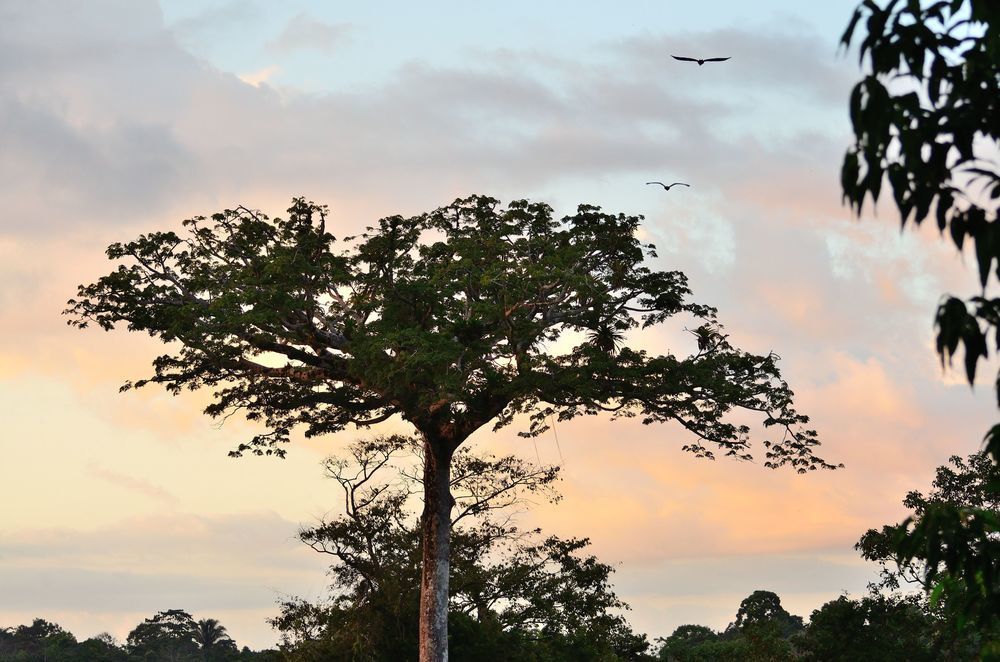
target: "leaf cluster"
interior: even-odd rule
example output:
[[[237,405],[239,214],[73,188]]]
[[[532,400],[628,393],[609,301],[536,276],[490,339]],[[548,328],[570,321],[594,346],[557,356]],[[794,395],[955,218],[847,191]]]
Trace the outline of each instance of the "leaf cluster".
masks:
[[[855,87],[850,98],[850,115],[856,141],[844,158],[841,184],[845,199],[860,213],[866,197],[876,203],[886,177],[904,226],[911,220],[918,225],[932,215],[942,235],[947,234],[960,252],[967,243],[973,245],[981,286],[985,289],[992,273],[1000,275],[1000,229],[996,217],[1000,200],[1000,166],[997,162],[1000,134],[1000,8],[993,0],[892,0],[881,7],[871,0],[865,0],[856,10],[841,41],[847,48],[863,20],[865,28],[859,43],[859,56],[868,73]],[[936,316],[937,348],[943,362],[951,361],[959,344],[964,345],[966,375],[972,384],[978,361],[989,356],[987,337],[992,331],[994,347],[1000,347],[1000,302],[984,295],[966,302],[951,296],[941,303]]]

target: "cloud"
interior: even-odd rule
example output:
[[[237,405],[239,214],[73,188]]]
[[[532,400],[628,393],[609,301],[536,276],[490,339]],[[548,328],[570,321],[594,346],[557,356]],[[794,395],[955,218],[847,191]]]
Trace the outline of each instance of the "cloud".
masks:
[[[292,17],[277,36],[266,44],[265,48],[274,54],[284,55],[301,50],[314,50],[326,53],[331,53],[343,45],[350,37],[355,29],[352,25],[346,23],[332,24],[308,16],[302,12]]]
[[[765,115],[716,94],[692,94],[651,65],[660,41],[644,39],[606,46],[628,61],[581,67],[556,60],[525,67],[517,54],[493,51],[462,66],[434,67],[416,62],[400,68],[394,77],[358,91],[306,96],[259,86],[274,72],[269,67],[242,77],[260,89],[239,85],[239,79],[206,66],[185,53],[151,14],[136,18],[147,41],[114,41],[98,49],[82,32],[50,51],[41,46],[67,30],[60,18],[45,24],[25,16],[14,32],[34,31],[37,39],[0,42],[3,61],[30,61],[33,78],[11,73],[14,88],[39,90],[29,97],[19,94],[6,99],[9,134],[18,137],[4,159],[24,218],[44,198],[51,212],[37,222],[74,217],[79,222],[121,223],[185,203],[183,214],[209,211],[196,204],[270,201],[304,193],[371,216],[438,205],[455,195],[477,190],[507,196],[547,190],[573,178],[593,180],[628,174],[640,181],[663,172],[681,173],[705,194],[729,188],[757,172],[762,151],[770,163],[802,152],[797,135],[781,136],[765,144],[753,139],[728,140],[724,135],[744,131],[746,122]],[[71,52],[94,50],[93,70],[102,72],[96,88],[70,66]],[[748,39],[754,49],[769,48],[772,55],[797,39],[778,33]],[[817,52],[803,51],[797,67],[821,63]],[[288,25],[313,29],[318,24],[300,15]],[[829,72],[813,67],[814,80],[825,80]],[[56,183],[56,197],[40,185]],[[110,107],[104,99],[125,100]],[[403,188],[385,184],[405,180]],[[256,200],[242,200],[252,190]]]
[[[252,86],[259,87],[281,71],[281,68],[277,65],[271,65],[253,72],[239,75],[239,79]]]
[[[166,125],[126,119],[102,121],[100,126],[85,122],[79,127],[73,117],[56,114],[48,107],[0,97],[0,129],[8,138],[0,159],[0,195],[13,201],[11,213],[4,222],[3,230],[14,233],[35,233],[53,230],[50,224],[57,223],[64,229],[78,228],[103,213],[106,219],[118,220],[143,214],[183,194],[195,181],[197,168],[193,157]],[[43,199],[44,209],[56,215],[34,213]],[[81,211],[78,217],[72,213],[73,208]]]
[[[223,583],[235,583],[260,576],[270,577],[269,584],[284,578],[300,578],[328,565],[321,556],[296,540],[298,525],[272,512],[200,515],[175,511],[126,518],[116,523],[96,528],[15,529],[6,531],[0,550],[6,568],[36,569],[71,568],[82,577],[112,576],[119,572],[135,577],[185,576],[191,581],[213,577]],[[1,608],[12,608],[21,598],[7,591]]]
[[[163,488],[148,481],[133,476],[96,466],[90,466],[88,471],[91,475],[123,489],[149,498],[171,504],[177,504],[178,498]]]

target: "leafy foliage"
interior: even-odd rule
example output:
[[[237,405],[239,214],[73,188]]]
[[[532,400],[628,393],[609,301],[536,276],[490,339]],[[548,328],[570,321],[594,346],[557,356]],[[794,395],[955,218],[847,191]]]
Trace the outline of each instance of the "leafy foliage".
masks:
[[[957,632],[956,641],[968,638],[966,623],[973,618],[976,631],[1000,641],[1000,606],[996,603],[1000,590],[1000,576],[997,565],[1000,561],[1000,528],[997,523],[1000,512],[1000,494],[995,487],[1000,478],[1000,469],[984,451],[965,458],[952,456],[948,465],[938,467],[931,491],[926,496],[917,490],[909,492],[902,503],[913,512],[903,523],[868,530],[855,546],[866,558],[882,565],[880,585],[872,588],[894,590],[905,584],[917,585],[931,598],[931,605]]]
[[[236,645],[229,635],[225,627],[216,619],[209,618],[196,621],[193,633],[193,639],[198,646],[204,659],[209,660],[218,660],[227,659],[237,650]]]
[[[167,610],[156,614],[139,625],[128,634],[126,646],[131,656],[141,659],[154,659],[218,661],[237,659],[238,647],[217,619],[204,619],[196,621],[184,610]]]
[[[484,660],[641,659],[649,642],[632,632],[618,612],[628,607],[614,595],[609,581],[613,568],[586,554],[587,539],[542,538],[539,531],[520,531],[511,521],[512,512],[530,498],[558,499],[553,486],[559,474],[556,467],[538,467],[514,457],[476,456],[464,448],[455,456],[453,486],[455,496],[449,649],[454,658]],[[273,623],[283,634],[283,650],[294,660],[368,659],[379,660],[415,660],[420,553],[419,524],[410,500],[420,482],[420,444],[410,437],[373,437],[351,445],[348,458],[331,458],[325,462],[326,474],[340,484],[344,497],[345,514],[301,531],[300,538],[316,550],[331,555],[332,600],[320,606],[296,599],[285,602]]]
[[[198,651],[198,646],[194,638],[196,623],[190,614],[182,610],[173,609],[159,612],[150,618],[146,619],[129,633],[125,644],[130,654],[140,658],[159,659],[194,658]]]
[[[930,662],[941,659],[933,643],[935,628],[934,619],[925,612],[920,602],[914,597],[889,596],[873,594],[857,600],[842,596],[825,604],[812,613],[808,627],[796,641],[796,646],[801,652],[802,659],[830,662],[852,662],[856,660],[871,662],[891,662],[904,659],[914,662]]]
[[[940,617],[927,610],[925,601],[916,596],[884,595],[873,593],[860,599],[853,599],[843,596],[828,602],[813,612],[807,625],[802,618],[788,613],[781,605],[780,597],[769,591],[756,591],[742,601],[735,620],[721,634],[701,625],[682,625],[668,637],[659,639],[658,659],[664,662],[688,662],[810,660],[826,662],[893,662],[904,659],[920,662],[943,659],[954,660],[976,659],[975,648],[970,648],[967,642],[943,642],[939,640]]]
[[[783,637],[786,637],[802,629],[803,621],[801,617],[791,615],[782,607],[780,599],[774,592],[763,590],[757,590],[742,601],[737,612],[735,621],[729,626],[728,631],[743,631],[767,623],[776,623]]]
[[[476,195],[419,217],[386,217],[362,235],[337,241],[326,229],[326,208],[296,198],[285,220],[241,208],[185,221],[186,235],[158,231],[108,248],[108,257],[123,264],[91,285],[82,286],[66,312],[77,327],[94,323],[108,331],[120,323],[180,347],[155,359],[152,377],[125,384],[125,389],[158,382],[170,390],[212,388],[216,399],[205,411],[214,417],[240,410],[269,429],[236,450],[283,454],[281,445],[297,425],[311,436],[381,422],[398,413],[423,433],[456,446],[481,425],[506,426],[522,413],[529,416],[528,436],[545,431],[553,414],[560,420],[607,411],[616,416],[640,416],[644,422],[677,421],[695,435],[687,450],[712,457],[711,443],[729,455],[748,458],[749,428],[724,420],[733,407],[757,411],[781,435],[767,442],[767,465],[790,465],[801,471],[830,466],[814,455],[816,433],[802,427],[809,420],[793,408],[792,394],[778,372],[776,354],[757,356],[731,347],[711,307],[686,301],[690,293],[683,273],[653,271],[643,264],[655,251],[634,238],[640,217],[604,213],[598,208],[581,204],[576,214],[555,221],[548,205],[516,200],[503,209],[495,199]],[[683,359],[671,354],[656,356],[621,345],[627,330],[652,326],[683,313],[698,320],[702,341],[696,353]],[[584,340],[562,355],[550,350],[562,338]]]
[[[985,452],[971,454],[966,458],[951,456],[948,464],[937,468],[930,492],[926,495],[916,490],[909,492],[903,500],[903,505],[912,513],[906,521],[910,522],[923,519],[926,514],[939,506],[957,509],[985,509],[994,513],[1000,512],[1000,495],[990,487],[1000,476],[1000,470]],[[906,523],[897,525],[885,525],[881,530],[869,529],[854,547],[867,559],[881,564],[881,583],[874,588],[895,590],[906,584],[916,585],[923,590],[931,590],[933,577],[928,577],[929,572],[922,561],[902,562],[896,555],[894,541],[907,528]],[[938,574],[940,567],[932,573]]]
[[[982,294],[967,301],[947,296],[936,311],[937,349],[943,364],[952,362],[960,344],[964,349],[965,377],[973,384],[979,361],[989,356],[991,344],[1000,350],[1000,300],[986,295],[991,273],[1000,277],[1000,227],[997,216],[1000,204],[1000,70],[1000,5],[990,0],[892,0],[883,7],[866,0],[857,9],[841,40],[848,47],[863,18],[866,30],[860,41],[860,57],[869,72],[853,91],[849,105],[856,142],[845,156],[842,173],[843,195],[859,213],[866,197],[878,201],[884,175],[888,180],[904,226],[911,219],[918,225],[933,213],[941,234],[947,232],[960,252],[968,241],[974,248]],[[902,564],[922,564],[924,584],[934,583],[933,597],[958,610],[953,621],[959,630],[971,618],[982,627],[1000,617],[997,535],[1000,528],[995,510],[938,502],[898,528],[892,537],[870,538],[868,543],[881,545],[880,556],[891,550]],[[985,447],[995,461],[1000,461],[1000,428],[997,424],[985,436]],[[987,489],[1000,495],[1000,482],[994,481]],[[1000,404],[1000,373],[996,392]]]
[[[845,198],[860,212],[867,196],[877,202],[886,176],[904,226],[911,218],[917,225],[932,215],[942,235],[946,232],[960,252],[968,242],[973,245],[983,291],[993,273],[1000,275],[1000,226],[996,223],[1000,195],[1000,164],[996,163],[1000,137],[1000,8],[993,0],[937,0],[933,2],[893,0],[880,7],[870,0],[860,4],[841,40],[848,47],[862,18],[866,27],[859,46],[860,57],[869,72],[853,89],[849,108],[856,142],[843,159],[842,186]],[[988,355],[988,335],[992,330],[995,346],[1000,347],[1000,300],[981,295],[968,303],[950,296],[939,307],[936,318],[938,333],[937,347],[943,361],[951,361],[960,343],[965,349],[965,372],[972,383],[978,361]]]
[[[665,662],[764,661],[773,662],[796,659],[789,637],[801,630],[803,626],[802,618],[788,613],[781,605],[780,598],[772,592],[758,589],[741,602],[734,621],[721,634],[701,625],[684,625],[677,628],[669,637],[658,639],[661,645],[657,653],[658,658]]]
[[[76,638],[58,625],[37,617],[30,625],[21,625],[15,628],[0,629],[0,660],[15,662],[26,662],[30,660],[45,659],[61,662],[67,662],[85,659],[79,655],[79,646]]]
[[[658,639],[660,646],[658,653],[658,658],[665,661],[688,662],[694,662],[705,657],[697,651],[703,651],[707,648],[706,644],[710,644],[718,641],[719,635],[707,626],[688,624],[677,627],[669,637]]]

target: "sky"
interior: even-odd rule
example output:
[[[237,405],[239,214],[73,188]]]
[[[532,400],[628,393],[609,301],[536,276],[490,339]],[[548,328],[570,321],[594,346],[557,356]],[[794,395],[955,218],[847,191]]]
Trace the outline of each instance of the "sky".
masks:
[[[326,559],[297,541],[297,529],[337,513],[337,487],[322,476],[320,461],[356,437],[354,431],[291,444],[287,459],[226,457],[256,429],[234,418],[221,425],[199,413],[209,394],[118,393],[121,382],[146,375],[160,347],[149,337],[69,328],[60,314],[77,287],[111,270],[105,246],[239,204],[280,215],[295,195],[330,205],[334,234],[346,235],[386,215],[421,213],[472,193],[545,201],[567,215],[581,202],[645,217],[641,233],[660,248],[656,268],[686,271],[698,301],[716,306],[734,344],[757,353],[778,352],[786,378],[823,439],[822,456],[847,468],[802,476],[748,462],[700,460],[682,453],[683,430],[603,419],[567,422],[536,442],[484,428],[471,441],[477,448],[563,463],[562,503],[526,512],[523,521],[559,535],[590,537],[595,555],[616,566],[615,584],[635,628],[656,638],[687,622],[723,628],[753,589],[773,590],[789,611],[803,616],[844,592],[859,596],[877,572],[851,549],[864,530],[901,519],[905,492],[928,487],[936,466],[976,450],[993,412],[990,384],[969,388],[957,372],[943,371],[933,351],[932,312],[942,292],[972,293],[971,265],[928,228],[903,232],[890,206],[867,210],[859,221],[840,203],[838,172],[850,136],[847,97],[859,74],[856,56],[836,47],[854,1],[575,2],[572,9],[550,0],[494,2],[266,2],[262,0],[8,0],[0,5],[0,395],[6,423],[0,445],[0,627],[46,617],[85,638],[106,630],[120,639],[153,612],[173,608],[220,620],[241,645],[273,646],[278,636],[265,622],[287,595],[318,599],[327,590]],[[683,330],[669,326],[635,341],[665,352]],[[731,56],[728,62],[701,67],[673,61],[668,55]],[[643,183],[652,180],[689,182],[668,192]],[[394,420],[383,431],[408,431]]]

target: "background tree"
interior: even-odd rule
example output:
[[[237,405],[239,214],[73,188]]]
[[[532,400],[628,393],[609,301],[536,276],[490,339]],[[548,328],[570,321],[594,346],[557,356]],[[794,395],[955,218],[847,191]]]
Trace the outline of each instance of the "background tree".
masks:
[[[81,642],[59,625],[37,618],[30,626],[24,625],[13,628],[0,628],[0,662],[35,662],[42,660],[49,662],[125,662],[129,660],[157,662],[200,662],[206,660],[276,662],[282,658],[276,650],[253,651],[246,647],[238,652],[234,642],[226,636],[219,636],[226,631],[215,619],[206,619],[195,623],[187,612],[180,610],[167,610],[156,614],[133,629],[125,647],[108,633],[102,633]]]
[[[973,244],[982,292],[967,302],[953,296],[945,297],[936,314],[937,349],[943,363],[950,363],[960,344],[963,348],[966,376],[972,384],[979,360],[988,357],[990,340],[1000,348],[1000,299],[987,296],[987,287],[1000,273],[1000,226],[996,215],[1000,206],[1000,84],[1000,5],[991,0],[940,0],[932,2],[894,0],[881,7],[871,0],[865,0],[856,10],[841,41],[848,47],[859,24],[866,26],[860,42],[860,59],[868,71],[851,94],[850,113],[856,141],[843,160],[842,183],[845,198],[859,213],[867,196],[876,203],[886,176],[904,227],[911,218],[918,225],[933,214],[941,234],[947,232],[960,252],[967,242]],[[898,529],[892,547],[904,562],[922,561],[928,580],[936,582],[940,592],[961,593],[965,598],[958,627],[971,619],[986,627],[1000,615],[1000,557],[995,548],[1000,522],[994,514],[983,508],[956,508],[937,504]],[[1000,461],[1000,423],[986,434],[986,449]],[[989,488],[1000,493],[1000,483]],[[1000,399],[1000,374],[996,390]]]
[[[677,627],[671,635],[665,638],[657,638],[660,646],[657,652],[657,659],[667,662],[698,662],[705,660],[709,647],[705,644],[713,644],[719,640],[719,635],[713,630],[705,626],[688,624]]]
[[[953,509],[983,509],[995,514],[1000,514],[1000,494],[990,487],[1000,479],[1000,469],[986,452],[978,452],[963,458],[956,456],[949,457],[949,464],[938,467],[929,493],[925,494],[916,490],[908,492],[902,503],[911,512],[910,519],[922,520],[928,512],[938,507],[945,507]],[[868,560],[879,563],[881,567],[881,580],[873,589],[896,590],[909,585],[928,592],[933,590],[934,584],[923,562],[917,559],[902,559],[898,557],[894,545],[900,525],[885,525],[879,530],[869,529],[854,547]],[[945,568],[942,562],[934,574],[942,572]]]
[[[450,647],[455,658],[482,660],[643,660],[648,641],[632,632],[619,613],[628,607],[615,596],[610,584],[611,567],[586,554],[587,540],[541,537],[540,531],[520,531],[512,522],[513,511],[532,498],[557,499],[553,486],[558,470],[553,467],[538,467],[514,457],[475,456],[466,448],[455,453],[452,486],[454,496]],[[345,659],[403,660],[416,659],[418,631],[419,522],[410,498],[420,496],[421,445],[413,437],[373,437],[351,445],[348,458],[331,458],[325,462],[327,475],[336,480],[343,490],[345,514],[300,532],[301,538],[316,550],[332,555],[333,597],[327,605],[316,605],[300,600],[287,601],[273,624],[282,632],[284,652],[294,660]]]
[[[748,628],[768,623],[776,624],[783,637],[787,637],[803,628],[803,621],[801,617],[792,615],[783,608],[779,596],[771,591],[757,590],[741,602],[734,621],[727,627],[727,632],[744,631]]]
[[[756,590],[741,602],[734,621],[727,628],[723,635],[723,639],[740,639],[746,642],[744,658],[748,660],[775,661],[793,659],[793,653],[788,638],[803,629],[803,619],[786,611],[781,604],[780,598],[774,592],[763,590]]]
[[[556,221],[548,205],[517,200],[504,208],[491,197],[473,196],[419,217],[387,217],[361,236],[344,238],[342,252],[326,228],[327,209],[297,198],[283,220],[241,208],[185,221],[186,233],[156,232],[108,248],[108,256],[120,265],[69,301],[70,323],[83,327],[93,322],[108,331],[120,323],[168,342],[175,351],[155,358],[153,375],[123,388],[159,382],[171,392],[209,387],[216,399],[205,411],[215,417],[241,410],[268,429],[236,450],[281,454],[293,428],[300,425],[308,436],[373,425],[398,414],[417,429],[424,445],[420,642],[424,661],[446,658],[451,464],[453,454],[472,433],[491,422],[495,430],[527,415],[529,436],[542,433],[554,415],[559,421],[604,412],[649,423],[674,421],[688,430],[690,441],[683,448],[709,458],[716,452],[749,459],[749,427],[730,422],[726,415],[738,408],[755,412],[779,434],[766,442],[766,466],[789,465],[800,471],[831,466],[812,453],[819,441],[792,404],[792,393],[779,374],[776,354],[754,355],[732,348],[711,307],[690,302],[686,277],[677,271],[653,271],[643,263],[656,254],[635,238],[640,217],[605,213],[582,204],[575,214]],[[682,359],[671,353],[656,356],[623,345],[628,330],[654,326],[680,313],[697,325],[698,349]]]
[[[658,659],[668,662],[744,662],[748,661],[771,662],[796,659],[795,651],[789,639],[802,629],[802,619],[787,612],[781,605],[780,598],[771,591],[757,590],[741,602],[734,620],[721,635],[706,627],[697,625],[684,625],[679,627],[667,638],[658,640],[661,644],[657,654]]]
[[[200,658],[199,648],[194,638],[197,624],[188,612],[176,608],[158,612],[138,625],[127,636],[126,645],[130,658],[142,660],[171,661],[181,661],[196,660]]]
[[[202,659],[209,661],[231,659],[237,651],[236,645],[229,635],[226,629],[217,619],[210,618],[197,621],[193,633],[193,638],[200,650]]]
[[[930,493],[910,491],[902,503],[912,513],[903,524],[889,525],[867,531],[855,546],[867,560],[878,562],[881,567],[881,581],[872,587],[873,593],[886,590],[893,591],[909,585],[934,598],[929,606],[941,627],[933,636],[937,649],[958,657],[979,649],[984,641],[1000,640],[1000,618],[980,621],[975,628],[960,628],[967,617],[970,599],[964,584],[951,576],[946,559],[938,558],[929,559],[921,554],[910,555],[899,549],[901,536],[914,535],[907,526],[909,521],[926,522],[938,513],[982,512],[994,517],[1000,516],[1000,493],[991,487],[1000,479],[1000,469],[984,451],[964,458],[952,455],[948,465],[938,467]],[[976,550],[976,541],[965,542],[943,537],[938,544],[946,551],[968,553],[970,549]],[[987,546],[972,557],[995,559],[1000,555],[1000,541],[994,536],[983,536]],[[984,582],[990,575],[982,574]],[[928,567],[930,561],[935,567]]]
[[[125,662],[128,658],[127,654],[116,639],[111,635],[105,632],[97,635],[79,643],[78,648],[78,656],[80,660],[99,660],[103,662]]]
[[[677,628],[669,637],[658,639],[657,659],[667,662],[691,662],[809,660],[828,662],[894,662],[905,659],[920,662],[977,659],[976,648],[942,646],[936,639],[940,629],[939,618],[926,610],[926,601],[915,595],[886,595],[875,593],[857,600],[842,596],[813,611],[809,624],[803,626],[802,618],[790,614],[781,606],[779,596],[769,591],[756,591],[742,601],[735,620],[721,634],[701,625],[684,625]]]
[[[7,628],[0,630],[0,660],[27,662],[31,660],[49,660],[53,662],[68,662],[84,659],[78,656],[77,639],[59,625],[40,618],[35,618],[30,625],[21,625],[14,628]]]
[[[860,659],[869,662],[893,662],[904,659],[913,662],[929,662],[942,659],[973,659],[974,655],[941,655],[943,651],[934,644],[936,626],[935,619],[925,611],[924,606],[915,596],[885,595],[874,593],[858,600],[842,596],[827,603],[812,613],[808,627],[794,641],[802,659],[829,662],[853,662]]]

